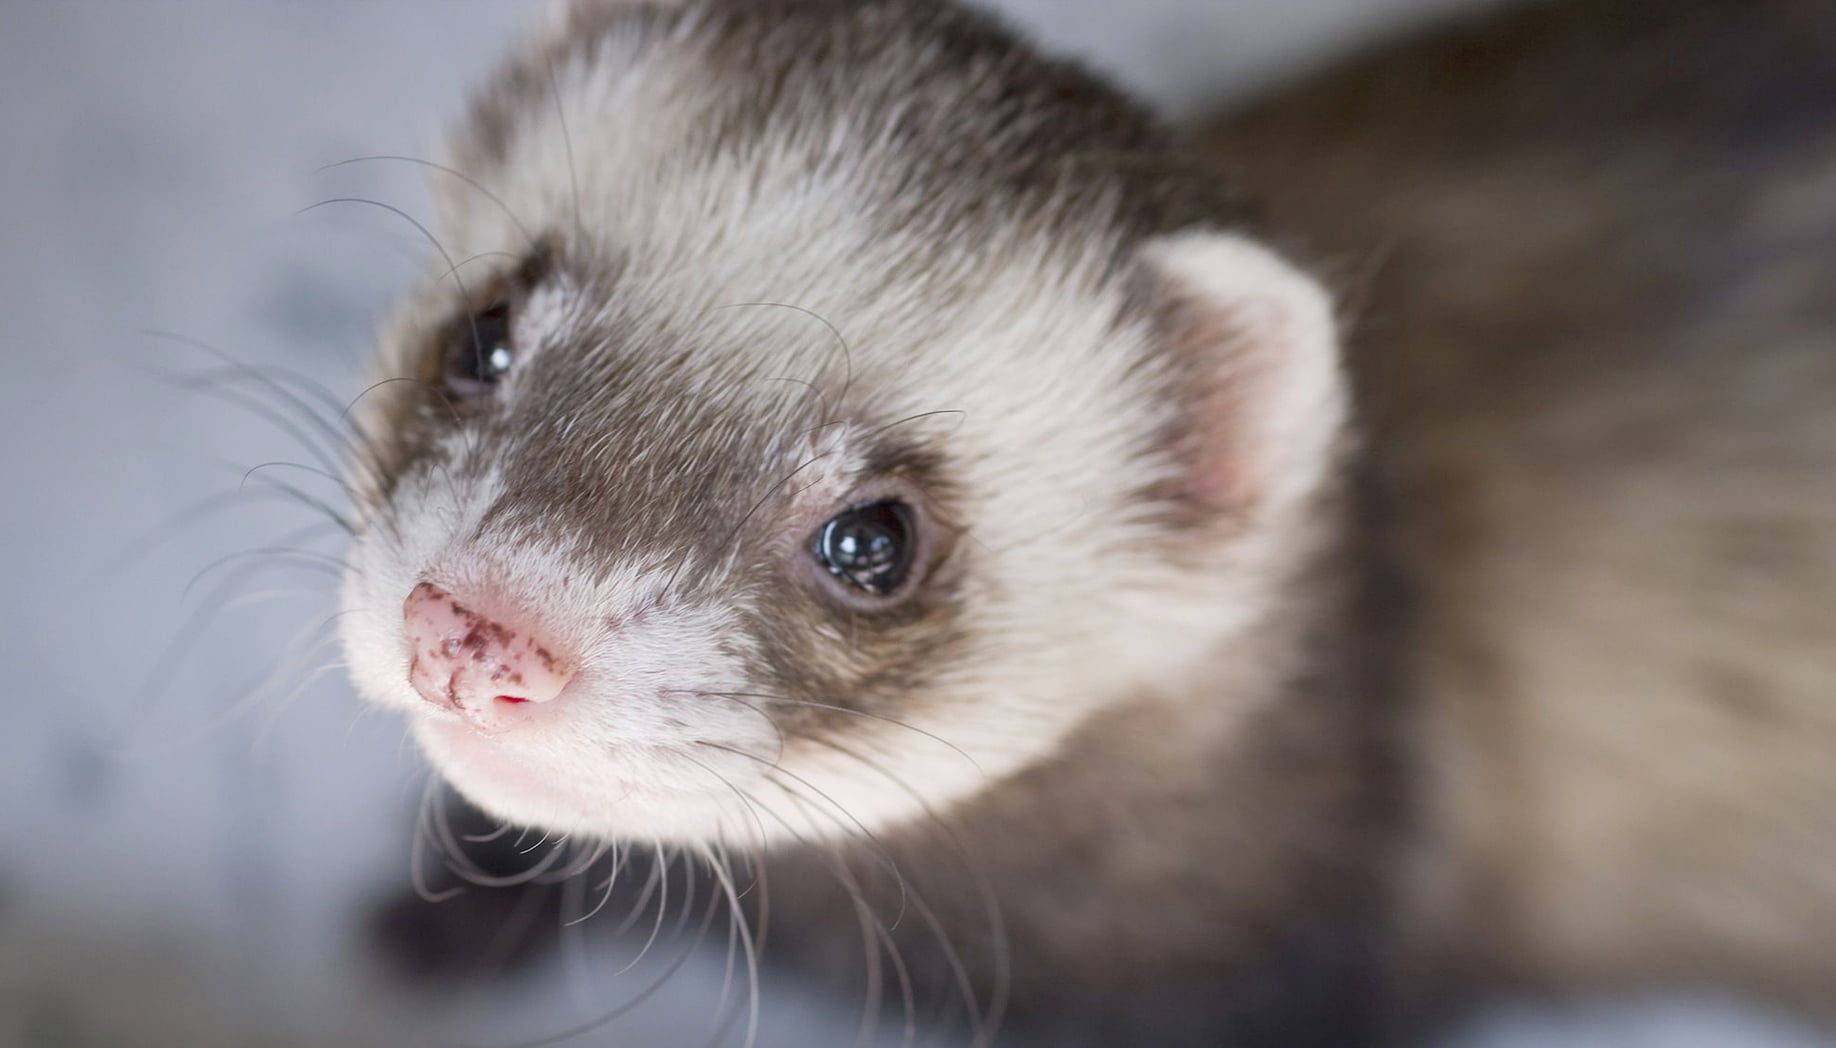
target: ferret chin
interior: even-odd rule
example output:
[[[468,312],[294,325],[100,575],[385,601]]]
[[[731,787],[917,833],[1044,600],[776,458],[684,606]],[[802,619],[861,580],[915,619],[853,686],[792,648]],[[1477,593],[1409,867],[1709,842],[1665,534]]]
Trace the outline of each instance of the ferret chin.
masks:
[[[1541,84],[1554,108],[1645,94],[1631,78],[1694,62],[1694,44],[1736,34],[1795,54],[1836,19],[1783,0],[1749,6],[1692,0],[1661,29],[1622,23],[1602,2],[1557,4],[1403,49],[1222,126],[1216,140],[1330,274],[1371,244],[1396,249],[1370,294],[1372,323],[1343,354],[1333,296],[1257,227],[1210,157],[1079,68],[1042,58],[986,17],[931,0],[575,3],[478,95],[439,182],[444,261],[401,307],[381,343],[378,385],[359,402],[361,527],[344,576],[343,642],[359,690],[410,717],[425,753],[462,793],[497,818],[596,840],[660,842],[758,864],[763,890],[738,904],[790,957],[940,1002],[987,1038],[1002,1017],[1048,1044],[1362,1044],[1465,986],[1615,988],[1701,980],[1795,1000],[1835,1000],[1836,834],[1830,705],[1812,694],[1836,678],[1836,640],[1818,612],[1836,599],[1836,360],[1786,324],[1750,324],[1758,302],[1802,322],[1836,273],[1836,250],[1743,225],[1714,206],[1736,190],[1670,148],[1729,149],[1712,130],[1772,97],[1734,82],[1672,139],[1641,139],[1637,122],[1595,144],[1572,121],[1518,105],[1515,84]],[[1677,221],[1712,216],[1753,253],[1742,298],[1665,252]],[[1748,536],[1788,526],[1788,571],[1759,589]],[[1737,680],[1777,721],[1732,723],[1719,681]],[[1709,810],[1740,816],[1712,833],[1759,860],[1708,854]],[[1789,643],[1764,624],[1784,608],[1801,612]],[[1464,237],[1474,198],[1499,228]],[[1484,72],[1456,56],[1507,41]],[[1661,59],[1616,65],[1614,46]]]

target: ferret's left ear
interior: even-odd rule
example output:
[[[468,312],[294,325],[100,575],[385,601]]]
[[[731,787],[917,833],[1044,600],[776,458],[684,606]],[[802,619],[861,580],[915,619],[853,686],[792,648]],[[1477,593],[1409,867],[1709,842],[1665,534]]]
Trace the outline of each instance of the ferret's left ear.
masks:
[[[1156,239],[1144,247],[1142,257],[1152,288],[1155,320],[1176,376],[1172,393],[1177,405],[1176,454],[1183,474],[1177,497],[1201,510],[1254,519],[1295,504],[1315,491],[1332,470],[1346,424],[1347,393],[1340,365],[1339,342],[1331,299],[1316,281],[1256,241],[1229,233],[1189,232]]]

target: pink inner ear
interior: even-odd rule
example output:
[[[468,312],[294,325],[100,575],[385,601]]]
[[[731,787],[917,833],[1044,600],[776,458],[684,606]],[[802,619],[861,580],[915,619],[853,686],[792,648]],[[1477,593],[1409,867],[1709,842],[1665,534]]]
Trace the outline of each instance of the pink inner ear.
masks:
[[[1328,471],[1346,410],[1330,299],[1316,282],[1263,246],[1233,233],[1176,234],[1146,246],[1144,258],[1162,293],[1160,336],[1183,382],[1172,390],[1179,412],[1173,431],[1177,458],[1187,469],[1176,485],[1179,496],[1202,513],[1246,514],[1292,504],[1317,487]]]
[[[1188,465],[1184,488],[1188,499],[1212,512],[1240,509],[1255,501],[1265,484],[1266,454],[1260,429],[1261,414],[1271,408],[1264,395],[1279,369],[1259,357],[1279,350],[1279,335],[1252,304],[1235,311],[1215,303],[1183,303],[1170,330],[1178,351],[1203,389],[1185,404],[1183,459]]]

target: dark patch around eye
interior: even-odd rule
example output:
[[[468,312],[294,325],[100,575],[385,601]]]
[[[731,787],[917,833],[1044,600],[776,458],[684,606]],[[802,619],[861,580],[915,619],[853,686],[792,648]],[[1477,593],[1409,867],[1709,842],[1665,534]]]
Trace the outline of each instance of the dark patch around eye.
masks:
[[[449,364],[449,376],[457,381],[459,391],[463,393],[478,392],[479,388],[494,385],[507,374],[515,361],[516,353],[512,338],[511,308],[509,302],[500,302],[471,316],[462,327],[457,345]]]
[[[876,596],[887,596],[897,591],[907,579],[916,560],[918,546],[917,521],[911,509],[903,501],[887,499],[855,507],[833,517],[817,530],[811,550],[825,570],[843,583]]]
[[[519,351],[513,335],[518,308],[553,268],[553,249],[547,241],[537,242],[514,270],[494,280],[480,299],[491,304],[457,319],[447,339],[443,372],[448,392],[461,398],[476,399],[488,395],[493,387],[508,375],[517,362]]]

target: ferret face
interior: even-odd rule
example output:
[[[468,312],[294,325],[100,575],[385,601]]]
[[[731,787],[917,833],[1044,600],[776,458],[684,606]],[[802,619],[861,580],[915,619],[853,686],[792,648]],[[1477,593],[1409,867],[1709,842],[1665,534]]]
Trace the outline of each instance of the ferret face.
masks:
[[[363,694],[406,713],[432,762],[478,805],[511,821],[586,836],[750,845],[860,832],[945,809],[1050,754],[1095,711],[1158,689],[1261,615],[1279,519],[1318,485],[1340,410],[1326,307],[1309,282],[1239,236],[1181,232],[1199,220],[1220,221],[1210,189],[1146,196],[1140,162],[1169,149],[1148,121],[1079,74],[1043,64],[976,18],[910,0],[879,5],[589,5],[501,78],[460,133],[442,204],[440,265],[385,335],[378,384],[360,402],[360,424],[374,455],[357,466],[365,525],[346,568],[342,641]]]

